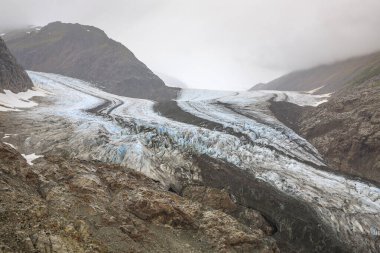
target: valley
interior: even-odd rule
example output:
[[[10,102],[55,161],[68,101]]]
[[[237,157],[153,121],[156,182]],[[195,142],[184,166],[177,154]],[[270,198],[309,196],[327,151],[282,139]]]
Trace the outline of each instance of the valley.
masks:
[[[101,90],[90,83],[61,75],[29,71],[29,75],[35,86],[45,91],[47,96],[34,98],[37,106],[12,113],[12,117],[6,117],[11,112],[0,112],[1,123],[0,130],[4,141],[14,146],[23,155],[58,156],[88,161],[95,161],[128,167],[161,183],[164,188],[180,195],[192,184],[227,190],[238,205],[258,211],[267,219],[275,231],[272,235],[282,251],[328,252],[349,252],[352,248],[357,252],[380,251],[379,241],[373,239],[373,229],[380,228],[380,191],[378,185],[331,171],[318,151],[307,141],[275,118],[269,108],[271,101],[288,101],[304,106],[315,106],[326,101],[326,95],[313,95],[295,92],[269,91],[229,92],[183,89],[177,99],[166,103],[114,95]],[[37,158],[33,163],[39,164]]]

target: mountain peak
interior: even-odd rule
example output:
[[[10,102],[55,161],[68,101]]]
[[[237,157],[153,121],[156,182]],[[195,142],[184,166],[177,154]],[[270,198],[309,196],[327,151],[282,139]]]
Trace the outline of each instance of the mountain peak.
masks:
[[[112,93],[125,96],[158,100],[164,100],[174,98],[176,94],[176,90],[166,87],[163,81],[157,76],[126,47],[122,44],[109,38],[104,31],[96,27],[78,24],[64,23],[58,21],[48,24],[40,29],[27,32],[17,32],[5,37],[11,51],[15,56],[23,67],[30,70],[44,72],[59,74],[88,81],[93,83],[98,87]]]
[[[106,33],[102,30],[96,27],[88,25],[84,25],[77,23],[64,23],[60,21],[57,21],[50,23],[43,27],[41,31],[49,31],[47,32],[55,31],[55,32],[59,31],[69,33],[79,32],[78,33],[82,32],[85,34],[84,32],[91,32],[91,35],[95,34],[106,38],[109,39],[109,38]]]

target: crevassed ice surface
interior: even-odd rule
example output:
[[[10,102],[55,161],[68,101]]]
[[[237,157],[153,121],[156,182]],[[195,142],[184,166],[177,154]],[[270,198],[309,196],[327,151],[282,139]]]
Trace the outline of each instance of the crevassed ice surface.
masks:
[[[380,190],[373,185],[339,176],[316,168],[324,165],[320,156],[312,145],[284,126],[259,106],[270,99],[291,101],[304,105],[314,105],[324,101],[325,96],[316,96],[291,92],[264,91],[250,92],[224,92],[185,90],[177,101],[182,110],[209,121],[218,122],[245,136],[248,141],[222,131],[215,131],[174,121],[161,116],[154,112],[152,101],[122,97],[104,92],[83,81],[58,75],[34,72],[28,72],[35,85],[53,94],[49,97],[52,101],[50,105],[40,105],[29,112],[40,117],[55,116],[63,117],[72,123],[73,129],[67,144],[77,157],[88,159],[95,159],[127,165],[165,183],[170,183],[171,170],[175,167],[180,167],[184,170],[191,170],[191,162],[185,158],[185,153],[205,155],[228,162],[251,173],[257,178],[269,183],[283,192],[308,202],[326,222],[331,224],[343,239],[371,245],[371,248],[378,248],[371,236],[371,227],[380,228]],[[86,111],[107,102],[109,104],[103,108],[104,116],[92,114]],[[40,144],[41,152],[44,146],[36,139],[41,138],[37,133],[28,141]],[[54,140],[54,136],[44,136],[44,141]],[[200,177],[195,173],[191,177]]]

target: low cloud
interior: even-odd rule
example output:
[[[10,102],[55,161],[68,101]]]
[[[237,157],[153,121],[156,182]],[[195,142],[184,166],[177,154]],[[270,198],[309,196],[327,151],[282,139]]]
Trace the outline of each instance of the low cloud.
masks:
[[[259,82],[268,81],[290,71],[380,50],[380,0],[336,0],[332,1],[322,0],[204,0],[115,0],[111,1],[77,0],[60,1],[56,0],[1,0],[0,30],[21,27],[27,25],[44,25],[52,21],[75,22],[97,26],[105,31],[111,37],[123,43],[153,70],[177,78],[191,87],[215,89],[246,89]]]

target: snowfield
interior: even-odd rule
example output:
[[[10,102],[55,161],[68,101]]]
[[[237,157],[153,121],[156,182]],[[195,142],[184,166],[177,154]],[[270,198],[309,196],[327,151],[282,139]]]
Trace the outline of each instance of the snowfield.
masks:
[[[28,155],[22,154],[22,155],[26,160],[29,165],[33,165],[33,161],[41,157],[44,157],[41,155],[37,155],[33,153],[34,154],[30,154]]]
[[[30,100],[31,98],[36,97],[43,97],[47,95],[47,93],[43,90],[36,88],[35,89],[26,91],[26,92],[13,93],[12,91],[8,90],[4,90],[4,93],[0,93],[0,111],[21,111],[19,110],[25,108],[29,108],[39,105],[35,102]]]
[[[43,154],[58,148],[69,150],[71,156],[83,159],[94,159],[124,165],[144,173],[168,186],[178,184],[178,178],[201,181],[200,169],[193,165],[189,155],[205,155],[232,164],[290,196],[297,198],[307,203],[317,211],[318,216],[333,228],[342,241],[352,241],[360,251],[364,245],[373,252],[380,250],[379,243],[372,239],[371,230],[375,227],[380,228],[380,189],[373,185],[321,170],[325,164],[315,148],[305,140],[283,125],[268,113],[264,106],[269,100],[293,102],[302,105],[315,106],[325,101],[328,95],[315,95],[292,92],[266,91],[242,92],[220,92],[200,90],[183,90],[177,101],[178,106],[183,110],[205,120],[221,124],[230,131],[208,129],[200,126],[182,123],[159,115],[153,108],[154,102],[146,100],[123,97],[104,92],[83,81],[58,75],[28,71],[29,76],[37,87],[50,93],[45,102],[27,112],[30,118],[52,121],[49,126],[38,125],[38,129],[25,142],[24,150],[29,148],[29,153]],[[62,124],[61,118],[66,120]]]

